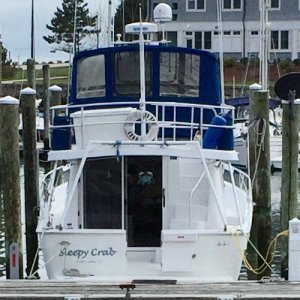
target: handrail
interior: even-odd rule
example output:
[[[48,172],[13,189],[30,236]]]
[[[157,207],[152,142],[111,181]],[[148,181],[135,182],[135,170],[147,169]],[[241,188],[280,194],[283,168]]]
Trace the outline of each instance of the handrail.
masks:
[[[45,174],[41,183],[40,188],[40,202],[44,200],[44,205],[46,202],[47,208],[47,218],[45,217],[44,216],[43,220],[50,222],[49,217],[49,213],[51,209],[51,204],[53,200],[53,196],[55,188],[55,181],[56,175],[58,171],[63,170],[63,172],[66,168],[66,166],[57,166],[58,162],[56,161],[52,170]],[[44,198],[46,197],[43,197],[46,193],[45,194],[45,189],[47,193],[47,199]]]
[[[199,142],[197,145],[197,146],[200,157],[203,163],[204,169],[206,173],[208,180],[209,183],[212,188],[212,192],[217,205],[217,208],[222,220],[224,226],[224,230],[226,230],[227,224],[226,219],[224,215],[221,206],[220,208],[220,203],[219,198],[214,188],[214,184],[210,174],[210,172],[207,165],[202,149],[200,146]]]
[[[241,227],[243,230],[243,227],[242,214],[239,203],[238,198],[236,193],[236,189],[237,187],[242,190],[250,196],[250,198],[248,196],[248,201],[250,200],[250,205],[252,205],[251,194],[249,194],[249,190],[251,190],[251,180],[249,176],[241,170],[233,166],[229,163],[226,163],[222,162],[222,169],[228,171],[230,174],[230,181],[233,191],[235,203]],[[237,173],[239,182],[238,186],[234,177],[234,173]]]
[[[165,140],[166,136],[166,130],[172,130],[168,133],[168,137],[176,141],[177,137],[178,131],[184,130],[186,138],[191,141],[194,137],[195,130],[200,130],[203,137],[203,131],[212,128],[234,129],[234,107],[226,105],[213,105],[186,103],[168,102],[152,102],[146,102],[146,108],[155,114],[155,121],[147,121],[148,125],[155,124],[160,128],[159,135],[159,139]],[[79,118],[77,124],[57,125],[53,125],[54,121],[50,127],[50,129],[76,128],[80,128],[81,136],[84,136],[85,128],[97,125],[123,124],[143,124],[144,120],[130,120],[111,121],[106,118],[100,118],[97,120],[86,122],[85,110],[93,111],[95,109],[100,110],[101,108],[105,110],[130,107],[134,109],[139,109],[139,102],[135,101],[129,101],[127,102],[110,102],[76,105],[61,105],[52,107],[52,119],[56,116],[69,116],[70,110],[76,112]],[[232,124],[219,125],[211,124],[204,121],[204,116],[208,113],[213,117],[226,110],[233,120]],[[178,114],[176,109],[185,108],[185,119],[183,122],[181,114]]]
[[[241,228],[243,229],[243,224],[241,212],[240,206],[238,200],[237,194],[235,181],[234,178],[234,173],[231,165],[230,163],[228,164],[230,175],[231,181],[232,183],[233,193],[235,201],[235,203],[237,211],[239,218]]]
[[[202,173],[198,180],[194,186],[190,194],[189,201],[189,225],[191,229],[191,210],[192,198],[196,189],[199,185],[203,179],[205,175],[205,172],[202,172]]]

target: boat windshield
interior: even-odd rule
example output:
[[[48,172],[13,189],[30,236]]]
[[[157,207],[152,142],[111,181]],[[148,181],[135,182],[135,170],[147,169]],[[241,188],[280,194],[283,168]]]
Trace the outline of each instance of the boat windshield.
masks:
[[[190,54],[180,53],[165,52],[161,52],[160,57],[160,95],[172,95],[194,97],[199,97],[199,84],[200,62],[200,56]]]
[[[105,96],[105,72],[104,59],[104,55],[97,55],[95,56],[82,58],[77,65],[77,98],[101,97]]]
[[[139,52],[135,51],[126,52],[116,52],[113,59],[114,81],[113,95],[116,96],[136,95],[140,95],[140,63]],[[151,88],[152,68],[152,53],[146,51],[145,56],[145,73],[146,95],[151,97],[152,86]]]
[[[110,52],[98,53],[86,56],[82,55],[75,63],[76,92],[76,96],[72,103],[76,104],[76,99],[82,100],[86,99],[90,102],[91,98],[108,101],[132,98],[137,99],[140,97],[140,60],[138,48],[125,47],[121,48],[116,47]],[[169,99],[177,99],[182,97],[198,99],[205,96],[205,93],[212,94],[211,90],[207,92],[202,89],[203,84],[207,89],[206,85],[200,82],[200,77],[203,72],[214,75],[214,62],[212,59],[208,64],[207,59],[203,59],[199,53],[188,53],[167,47],[161,48],[150,48],[145,48],[145,89],[147,100]],[[208,88],[214,90],[213,85]]]

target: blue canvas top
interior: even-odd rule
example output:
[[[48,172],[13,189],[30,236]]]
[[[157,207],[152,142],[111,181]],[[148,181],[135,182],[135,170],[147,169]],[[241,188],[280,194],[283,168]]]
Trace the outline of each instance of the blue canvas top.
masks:
[[[166,101],[203,104],[218,105],[221,103],[221,90],[219,66],[218,59],[212,54],[206,51],[162,45],[145,45],[145,68],[146,90],[146,101]],[[109,102],[136,101],[140,98],[139,61],[139,44],[129,44],[80,52],[75,56],[73,65],[72,76],[71,93],[69,101],[69,105]]]

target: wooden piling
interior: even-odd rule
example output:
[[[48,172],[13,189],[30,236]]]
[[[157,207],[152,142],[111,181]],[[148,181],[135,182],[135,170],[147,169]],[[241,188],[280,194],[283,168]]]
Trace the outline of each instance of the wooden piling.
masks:
[[[250,106],[249,129],[249,170],[252,183],[252,191],[253,201],[256,205],[254,207],[254,214],[250,238],[251,240],[263,257],[265,257],[271,238],[271,186],[270,179],[271,175],[270,164],[270,148],[269,125],[269,95],[268,91],[261,91],[252,91]],[[260,267],[263,263],[262,259],[258,256],[249,244],[248,250],[250,263],[255,267]],[[248,273],[249,279],[255,279],[270,275],[270,269],[266,268],[265,270],[256,276],[252,273]]]
[[[9,251],[11,243],[16,243],[21,250],[22,248],[21,208],[20,183],[19,136],[19,131],[18,126],[19,120],[18,116],[19,100],[8,96],[0,99],[0,163],[1,166],[0,171],[0,196],[3,204],[4,212],[5,244],[6,270],[6,275],[7,279],[11,279],[10,268]],[[22,251],[20,251],[19,270],[19,278],[23,278],[23,268]]]
[[[49,130],[50,118],[50,112],[49,95],[48,91],[50,83],[50,70],[49,65],[43,65],[43,98],[44,118],[44,137],[43,141],[44,143],[44,147],[45,151],[50,149],[49,140],[49,136],[50,128]]]
[[[38,151],[36,147],[36,109],[35,105],[36,91],[30,88],[26,88],[21,91],[22,121],[23,119],[23,148],[24,170],[25,202],[26,237],[27,260],[26,271],[27,277],[37,270],[38,266],[38,243],[36,231],[38,212],[38,181]]]
[[[1,37],[0,35],[0,97],[2,97],[2,57],[3,47]]]
[[[49,99],[50,105],[51,107],[61,105],[62,101],[62,88],[56,85],[54,85],[49,88]],[[62,183],[62,179],[60,176],[60,180],[59,178],[58,183]],[[55,113],[56,115],[60,113],[56,110]],[[61,164],[59,161],[58,166],[62,165]],[[54,117],[55,116],[51,115],[50,118]]]
[[[281,210],[281,230],[287,230],[289,226],[289,221],[297,216],[297,200],[298,158],[298,120],[300,117],[297,112],[298,109],[294,103],[295,97],[295,92],[292,90],[289,94],[289,101],[282,101],[283,110],[282,121],[282,175]],[[282,240],[281,245],[281,276],[287,278],[288,260],[288,245],[287,240]]]
[[[28,86],[35,90],[36,88],[36,83],[35,66],[35,60],[33,59],[28,59],[27,62],[27,80]]]
[[[54,85],[49,88],[50,105],[51,107],[54,106],[61,105],[62,103],[62,88],[56,85]]]

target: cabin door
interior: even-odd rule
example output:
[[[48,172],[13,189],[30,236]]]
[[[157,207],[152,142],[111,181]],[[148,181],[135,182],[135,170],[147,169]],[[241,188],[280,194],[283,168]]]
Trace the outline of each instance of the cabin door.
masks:
[[[162,217],[162,158],[154,156],[148,157],[141,156],[137,157],[125,157],[125,202],[127,237],[128,247],[160,247],[161,243]]]

